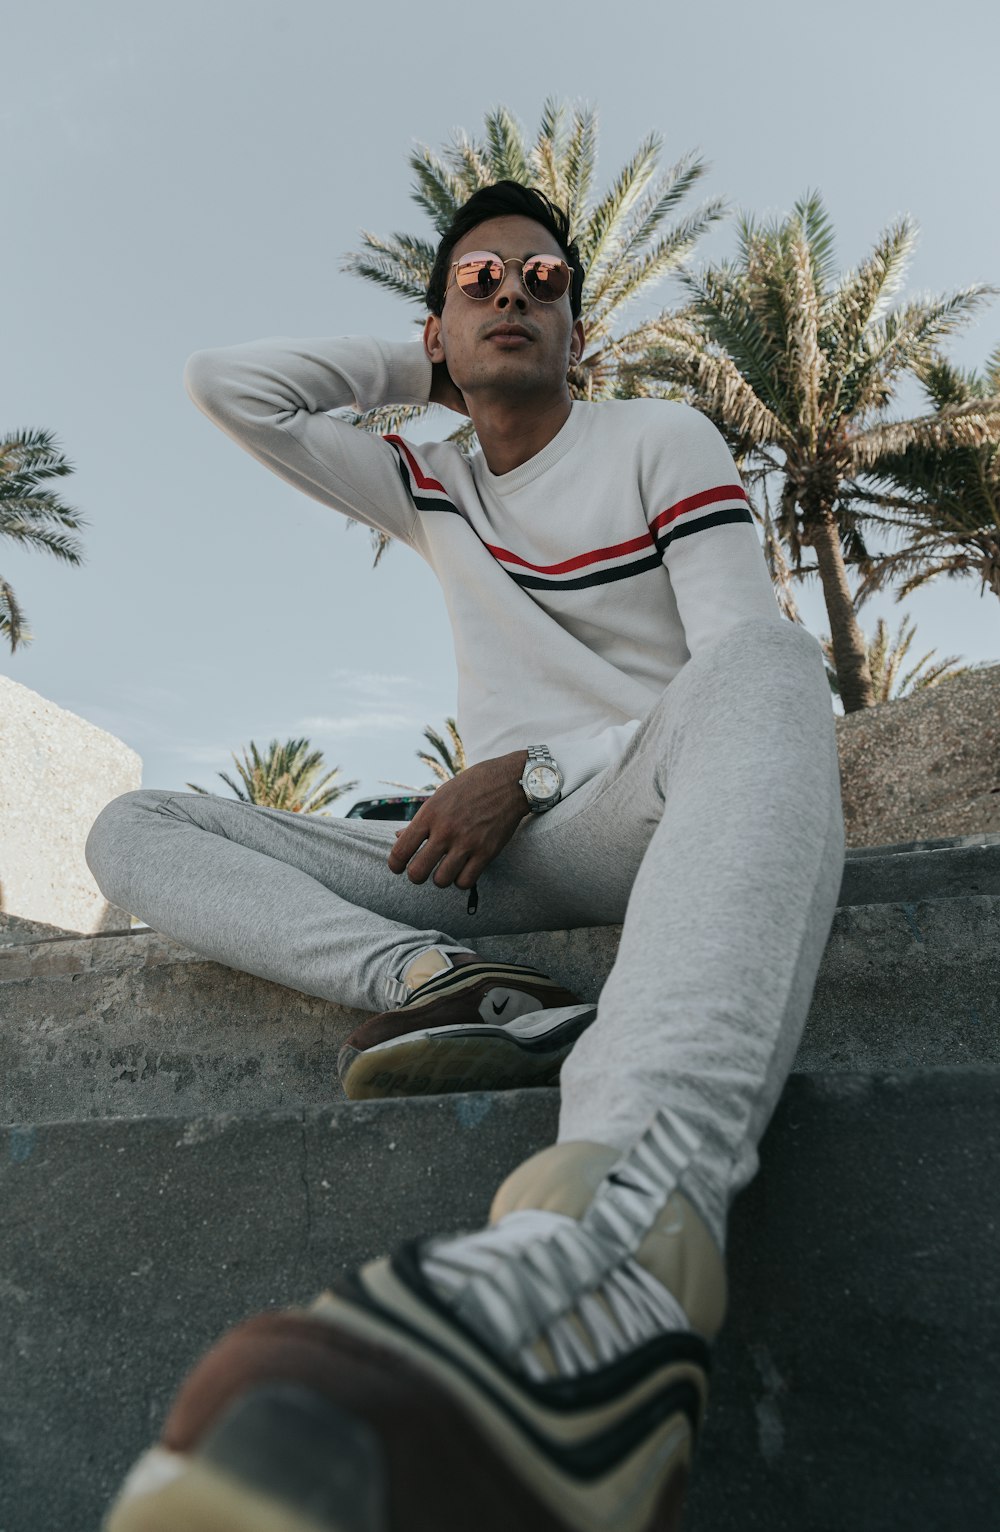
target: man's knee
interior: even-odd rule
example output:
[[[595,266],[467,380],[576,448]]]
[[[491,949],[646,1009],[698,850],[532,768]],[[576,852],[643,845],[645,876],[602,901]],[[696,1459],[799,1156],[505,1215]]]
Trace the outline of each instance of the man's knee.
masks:
[[[794,654],[821,659],[821,650],[817,639],[801,625],[782,619],[754,618],[737,624],[728,630],[712,645],[704,651],[704,658],[718,660],[724,657],[731,663],[733,656],[785,657]]]
[[[795,623],[757,618],[736,625],[688,661],[668,687],[647,719],[646,730],[655,752],[669,754],[672,739],[687,734],[693,715],[699,719],[699,728],[708,729],[711,720],[721,720],[727,725],[750,714],[806,712],[821,723],[832,712],[820,645],[813,635]]]
[[[677,687],[676,697],[678,702],[687,691],[702,692],[706,686],[731,692],[734,687],[750,696],[767,694],[773,682],[780,688],[803,686],[817,691],[828,702],[829,697],[820,645],[814,636],[801,626],[784,620],[753,619],[735,626],[689,661],[667,692]]]
[[[142,835],[143,822],[170,794],[162,790],[142,789],[123,794],[109,802],[99,814],[91,827],[85,846],[85,860],[102,893],[113,902],[119,902],[110,889],[121,873],[130,849]]]

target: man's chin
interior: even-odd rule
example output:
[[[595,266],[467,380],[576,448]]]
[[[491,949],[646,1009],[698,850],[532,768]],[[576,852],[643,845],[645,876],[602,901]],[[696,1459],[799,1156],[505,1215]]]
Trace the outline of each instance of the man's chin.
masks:
[[[550,377],[533,366],[523,352],[497,353],[490,366],[478,369],[475,378],[459,385],[463,394],[477,402],[484,402],[492,395],[513,395],[533,398],[551,396],[556,397],[564,386],[566,380]]]

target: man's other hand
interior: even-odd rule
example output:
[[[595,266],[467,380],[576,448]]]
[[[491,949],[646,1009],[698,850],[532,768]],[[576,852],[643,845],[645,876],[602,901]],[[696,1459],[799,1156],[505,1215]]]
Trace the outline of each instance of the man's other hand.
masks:
[[[520,781],[527,759],[526,749],[470,766],[441,785],[400,832],[387,860],[392,873],[406,872],[412,883],[424,883],[433,873],[433,882],[441,888],[454,884],[461,889],[470,889],[487,866],[508,843],[521,820],[530,812]]]

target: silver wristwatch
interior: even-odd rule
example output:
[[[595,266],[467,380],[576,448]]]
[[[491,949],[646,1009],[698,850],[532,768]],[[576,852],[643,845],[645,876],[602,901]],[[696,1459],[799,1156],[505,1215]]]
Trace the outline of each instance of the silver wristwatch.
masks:
[[[564,777],[545,745],[528,746],[526,766],[520,779],[520,783],[533,813],[544,813],[560,801]]]

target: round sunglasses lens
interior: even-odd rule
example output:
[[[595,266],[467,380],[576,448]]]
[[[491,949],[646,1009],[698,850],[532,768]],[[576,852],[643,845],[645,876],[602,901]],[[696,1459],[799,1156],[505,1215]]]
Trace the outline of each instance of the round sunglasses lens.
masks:
[[[524,283],[531,296],[542,302],[554,302],[563,296],[569,288],[571,272],[567,264],[556,260],[550,261],[543,257],[533,257],[523,268]]]
[[[457,267],[456,281],[463,293],[472,298],[486,298],[492,295],[499,287],[503,279],[503,267],[499,261],[488,256],[476,256],[461,262]]]

